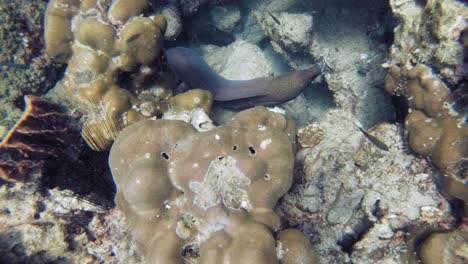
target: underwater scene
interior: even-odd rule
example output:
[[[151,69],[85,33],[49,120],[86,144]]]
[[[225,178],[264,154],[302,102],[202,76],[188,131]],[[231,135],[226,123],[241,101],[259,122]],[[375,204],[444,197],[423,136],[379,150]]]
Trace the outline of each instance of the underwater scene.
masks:
[[[0,0],[0,263],[67,264],[71,263],[238,264],[374,264],[468,264],[468,1],[455,0]]]

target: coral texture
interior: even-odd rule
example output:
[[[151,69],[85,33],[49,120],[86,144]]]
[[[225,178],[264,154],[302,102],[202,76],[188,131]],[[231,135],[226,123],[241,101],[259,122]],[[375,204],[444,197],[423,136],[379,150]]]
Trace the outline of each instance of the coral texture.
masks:
[[[461,33],[468,27],[468,7],[460,1],[452,0],[430,0],[426,1],[404,0],[391,0],[390,3],[397,24],[394,29],[394,43],[391,48],[392,59],[393,63],[399,63],[408,61],[413,59],[422,63],[433,66],[440,73],[452,84],[458,83],[466,72],[463,68],[463,47],[460,42]]]
[[[259,47],[244,40],[240,40],[234,42],[228,46],[224,47],[220,47],[213,45],[205,45],[201,46],[201,54],[206,62],[213,70],[226,79],[241,80],[245,80],[269,76],[273,75],[272,67],[271,63]]]
[[[422,243],[420,255],[424,264],[438,264],[440,263],[447,264],[451,263],[456,264],[468,263],[468,229],[466,225],[464,225],[456,230],[446,233],[437,233],[433,234]]]
[[[406,118],[405,127],[405,134],[412,149],[418,153],[430,158],[435,165],[441,170],[445,177],[445,188],[451,195],[468,202],[468,177],[467,173],[468,159],[468,128],[465,113],[457,113],[456,108],[456,98],[446,85],[434,74],[430,68],[422,64],[412,66],[408,64],[400,68],[396,66],[391,68],[385,82],[385,87],[388,92],[399,95],[405,96],[408,100],[411,111]]]
[[[86,121],[83,127],[83,137],[94,150],[106,149],[122,128],[136,121],[162,114],[166,109],[165,100],[171,95],[174,84],[174,77],[165,70],[159,56],[162,48],[163,33],[167,26],[164,16],[150,14],[150,6],[146,0],[131,1],[127,0],[103,1],[94,1],[54,0],[49,3],[46,13],[45,27],[46,53],[57,59],[69,63],[65,76],[65,91],[69,99],[78,110],[86,115]]]
[[[278,263],[274,237],[272,232],[279,230],[279,219],[272,209],[276,202],[290,188],[294,161],[294,148],[291,140],[295,135],[294,124],[281,115],[259,107],[240,112],[227,124],[205,132],[198,132],[186,122],[163,120],[148,120],[137,123],[129,127],[118,136],[112,147],[109,161],[113,176],[118,188],[116,203],[130,221],[132,231],[149,263],[183,263],[183,259],[190,259],[199,263]],[[279,238],[285,246],[283,263],[297,263],[313,255],[310,243],[301,232],[289,231]],[[307,263],[313,263],[311,257]]]

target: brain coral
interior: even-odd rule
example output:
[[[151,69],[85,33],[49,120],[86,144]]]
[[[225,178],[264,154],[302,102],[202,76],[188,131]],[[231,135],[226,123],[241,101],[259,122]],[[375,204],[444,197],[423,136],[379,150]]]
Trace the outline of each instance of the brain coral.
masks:
[[[50,0],[46,11],[45,28],[46,52],[57,60],[68,63],[64,81],[65,93],[76,109],[85,114],[87,118],[83,128],[83,137],[94,150],[102,150],[108,148],[113,140],[123,127],[140,120],[161,115],[167,108],[166,99],[171,96],[176,79],[165,66],[160,55],[162,47],[163,34],[166,27],[165,17],[153,14],[147,0],[107,0],[103,1],[89,0]]]
[[[314,263],[314,253],[307,238],[299,231],[285,230],[277,242],[272,233],[279,229],[280,219],[272,209],[276,202],[291,186],[294,161],[294,152],[292,139],[295,135],[295,125],[280,114],[271,112],[261,106],[238,113],[226,124],[205,132],[197,132],[191,125],[181,121],[165,120],[148,120],[139,122],[125,129],[117,138],[112,147],[109,160],[113,176],[118,188],[116,203],[128,218],[135,238],[149,263],[182,263],[188,259],[194,263],[278,263],[278,258],[282,259],[282,263]],[[279,246],[277,257],[276,242]]]

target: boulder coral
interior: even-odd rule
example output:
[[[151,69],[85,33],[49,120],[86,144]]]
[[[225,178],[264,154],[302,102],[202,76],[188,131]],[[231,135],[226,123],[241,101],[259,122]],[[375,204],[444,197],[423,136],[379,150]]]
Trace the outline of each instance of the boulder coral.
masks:
[[[161,116],[169,107],[166,101],[172,94],[172,90],[175,86],[175,77],[165,65],[161,52],[163,45],[163,35],[168,23],[163,16],[153,14],[151,7],[146,0],[81,1],[73,0],[51,0],[46,11],[45,28],[46,52],[57,60],[68,63],[64,81],[65,93],[76,109],[85,114],[86,118],[81,134],[93,150],[107,149],[113,140],[124,127],[143,119]],[[211,105],[211,101],[200,103]]]
[[[126,128],[116,139],[111,150],[109,162],[113,176],[118,188],[116,203],[129,220],[134,237],[149,263],[183,263],[186,259],[194,263],[279,263],[279,258],[284,263],[314,263],[315,255],[308,239],[301,232],[289,229],[281,232],[276,242],[273,232],[279,231],[280,221],[273,208],[278,200],[291,187],[294,162],[294,146],[292,140],[295,136],[295,127],[293,122],[286,119],[283,115],[269,111],[262,106],[237,113],[226,125],[217,127],[205,132],[199,132],[191,125],[181,121],[169,120],[145,120]]]
[[[441,170],[445,177],[445,189],[449,194],[468,203],[467,178],[468,154],[468,127],[466,121],[466,115],[458,105],[457,96],[434,74],[430,68],[422,64],[418,64],[414,66],[408,64],[401,67],[395,66],[391,67],[385,81],[385,87],[388,92],[406,97],[409,103],[410,111],[405,122],[405,134],[411,148],[416,152],[430,158],[435,165]]]

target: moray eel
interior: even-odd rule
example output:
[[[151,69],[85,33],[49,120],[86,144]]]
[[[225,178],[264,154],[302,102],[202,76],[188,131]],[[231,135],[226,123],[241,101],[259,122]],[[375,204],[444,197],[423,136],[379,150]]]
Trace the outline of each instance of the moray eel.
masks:
[[[201,56],[191,49],[182,47],[175,47],[167,50],[166,55],[169,66],[175,73],[180,80],[184,82],[191,88],[199,88],[209,90],[213,95],[214,100],[223,107],[234,109],[241,109],[251,107],[258,105],[269,105],[276,104],[293,99],[312,81],[324,71],[324,66],[317,64],[307,69],[294,71],[277,76],[258,78],[250,80],[229,80],[222,77],[211,69]]]

